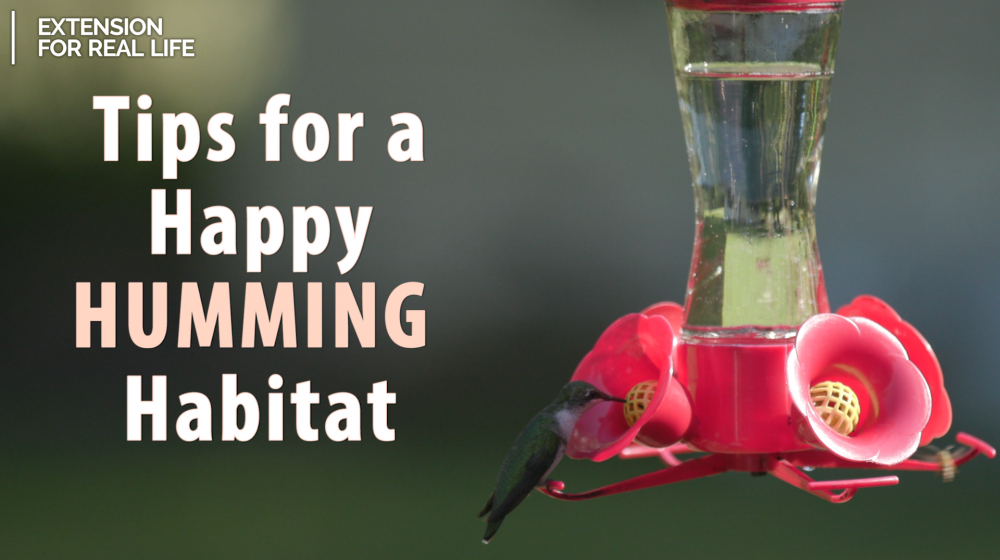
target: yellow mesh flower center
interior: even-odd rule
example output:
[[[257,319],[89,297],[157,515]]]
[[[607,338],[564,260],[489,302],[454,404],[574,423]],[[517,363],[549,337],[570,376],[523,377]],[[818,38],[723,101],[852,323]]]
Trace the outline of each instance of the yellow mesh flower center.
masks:
[[[825,381],[814,386],[809,390],[813,405],[822,418],[830,427],[841,435],[846,436],[852,433],[856,427],[860,416],[860,406],[858,397],[851,388],[839,382]]]
[[[654,381],[639,382],[630,390],[626,397],[626,402],[623,408],[626,421],[629,426],[632,426],[643,414],[652,400],[659,381]]]

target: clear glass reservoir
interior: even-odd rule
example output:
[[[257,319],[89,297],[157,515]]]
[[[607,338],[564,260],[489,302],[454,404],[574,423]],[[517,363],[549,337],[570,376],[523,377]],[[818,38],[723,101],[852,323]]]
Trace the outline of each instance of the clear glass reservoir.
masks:
[[[838,4],[807,9],[690,9],[667,2],[676,80],[695,194],[696,238],[685,303],[685,336],[701,338],[756,337],[780,339],[793,337],[797,326],[816,313],[828,310],[816,237],[814,211],[822,145],[841,10]]]

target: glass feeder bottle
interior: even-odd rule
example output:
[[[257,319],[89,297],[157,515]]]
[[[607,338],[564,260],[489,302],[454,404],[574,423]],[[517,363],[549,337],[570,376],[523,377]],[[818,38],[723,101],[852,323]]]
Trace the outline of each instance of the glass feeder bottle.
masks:
[[[814,205],[841,12],[840,2],[717,2],[709,0],[679,0],[667,2],[673,62],[695,196],[696,237],[686,296],[683,332],[685,339],[794,339],[796,328],[814,314],[829,311],[816,239]]]

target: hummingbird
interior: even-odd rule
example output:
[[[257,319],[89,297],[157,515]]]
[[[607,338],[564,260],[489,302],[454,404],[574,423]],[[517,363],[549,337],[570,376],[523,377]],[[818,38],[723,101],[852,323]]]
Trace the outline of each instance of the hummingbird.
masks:
[[[627,402],[600,391],[591,384],[584,381],[574,381],[564,386],[554,401],[534,417],[517,438],[502,464],[494,491],[478,517],[489,515],[483,543],[487,544],[492,539],[506,516],[526,498],[534,488],[545,485],[548,476],[563,456],[567,443],[579,418],[593,406],[603,401]]]

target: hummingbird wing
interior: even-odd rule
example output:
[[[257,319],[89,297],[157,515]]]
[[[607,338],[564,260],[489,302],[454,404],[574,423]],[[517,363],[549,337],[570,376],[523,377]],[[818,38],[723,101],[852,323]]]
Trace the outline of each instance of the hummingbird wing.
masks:
[[[490,512],[493,506],[494,499],[495,495],[495,491],[489,498],[487,502],[484,507],[478,515],[480,518],[484,516]]]
[[[489,511],[488,525],[484,541],[489,541],[498,529],[504,518],[523,501],[551,470],[561,457],[565,447],[563,440],[546,425],[529,426],[520,435],[505,460],[500,473],[494,493],[483,512]]]

